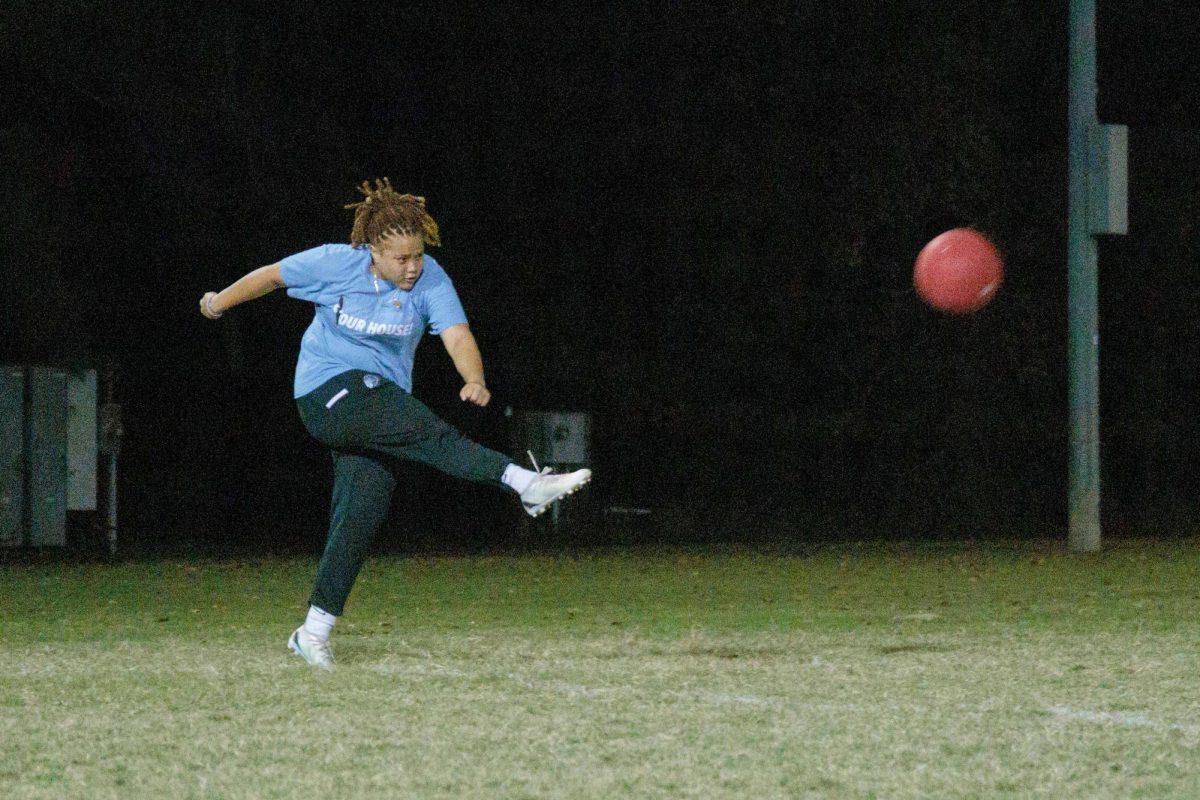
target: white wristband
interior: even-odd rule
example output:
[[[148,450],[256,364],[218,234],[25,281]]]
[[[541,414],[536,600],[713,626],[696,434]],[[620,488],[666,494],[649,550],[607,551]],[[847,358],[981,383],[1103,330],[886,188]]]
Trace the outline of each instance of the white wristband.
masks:
[[[206,308],[210,317],[214,319],[219,318],[223,315],[224,312],[217,313],[212,309],[211,302],[213,295],[206,296],[205,303]]]

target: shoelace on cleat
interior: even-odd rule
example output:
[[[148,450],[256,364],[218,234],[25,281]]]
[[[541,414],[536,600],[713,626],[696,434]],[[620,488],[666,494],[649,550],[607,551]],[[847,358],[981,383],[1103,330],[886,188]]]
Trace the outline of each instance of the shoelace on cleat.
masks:
[[[527,450],[527,454],[534,467],[535,471],[538,471],[538,475],[543,475],[552,474],[553,472],[552,468],[548,466],[540,468],[531,450]]]
[[[303,652],[306,648],[310,656],[324,655],[327,661],[332,662],[333,658],[331,643],[329,640],[322,641],[309,637],[308,640],[309,647],[305,648],[299,635],[297,635],[297,643]]]

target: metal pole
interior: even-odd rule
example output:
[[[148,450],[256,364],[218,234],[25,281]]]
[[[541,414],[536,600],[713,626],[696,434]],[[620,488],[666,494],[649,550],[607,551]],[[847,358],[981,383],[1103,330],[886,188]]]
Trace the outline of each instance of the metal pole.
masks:
[[[1090,229],[1089,178],[1092,137],[1098,125],[1096,114],[1096,0],[1071,0],[1069,23],[1069,72],[1068,76],[1069,212],[1068,265],[1070,454],[1069,467],[1069,549],[1080,552],[1099,551],[1101,538],[1100,517],[1099,389],[1098,281],[1097,276],[1098,245]]]
[[[107,522],[106,526],[108,553],[110,557],[115,557],[118,543],[117,476],[118,455],[116,449],[110,453],[109,462],[107,516]]]
[[[104,371],[105,400],[99,411],[99,435],[100,451],[108,456],[108,485],[106,534],[109,557],[115,557],[118,545],[118,462],[121,440],[124,434],[121,418],[121,406],[115,402],[117,374],[115,365],[109,364]]]

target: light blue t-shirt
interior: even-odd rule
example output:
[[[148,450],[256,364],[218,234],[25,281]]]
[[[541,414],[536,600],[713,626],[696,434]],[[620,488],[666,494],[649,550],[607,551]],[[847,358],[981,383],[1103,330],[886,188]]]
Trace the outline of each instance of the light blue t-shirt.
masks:
[[[355,368],[378,374],[411,392],[415,351],[427,328],[437,336],[451,326],[468,323],[465,313],[448,274],[429,254],[424,255],[423,272],[411,290],[403,290],[381,278],[374,279],[370,273],[371,255],[366,245],[355,248],[345,244],[326,244],[289,256],[280,262],[282,276],[289,296],[315,303],[315,317],[303,336],[295,375],[294,396],[298,399],[339,374]]]

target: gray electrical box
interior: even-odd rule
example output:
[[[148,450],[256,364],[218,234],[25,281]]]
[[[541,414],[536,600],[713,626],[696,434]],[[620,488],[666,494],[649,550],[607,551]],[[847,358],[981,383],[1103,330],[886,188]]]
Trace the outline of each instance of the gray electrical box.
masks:
[[[24,536],[25,452],[25,423],[24,419],[25,371],[21,367],[0,366],[0,546],[16,546],[22,543]]]
[[[67,452],[68,458],[67,491],[67,510],[72,511],[93,511],[97,509],[98,462],[97,411],[97,374],[95,370],[68,373],[67,384]]]
[[[97,508],[98,449],[97,444],[97,376],[95,370],[72,371],[50,367],[0,366],[0,546],[64,546],[67,541],[67,511],[91,511]]]
[[[1128,233],[1128,126],[1094,123],[1090,129],[1088,197],[1089,215],[1089,231],[1093,234],[1114,234],[1123,235]]]
[[[30,367],[27,373],[26,438],[27,492],[27,544],[31,546],[65,546],[66,528],[68,458],[67,453],[68,430],[67,375],[65,370],[42,367]]]
[[[517,413],[514,430],[515,448],[518,454],[528,450],[533,454],[540,466],[553,465],[561,467],[586,465],[590,459],[591,416],[581,412],[556,412],[530,411]]]

